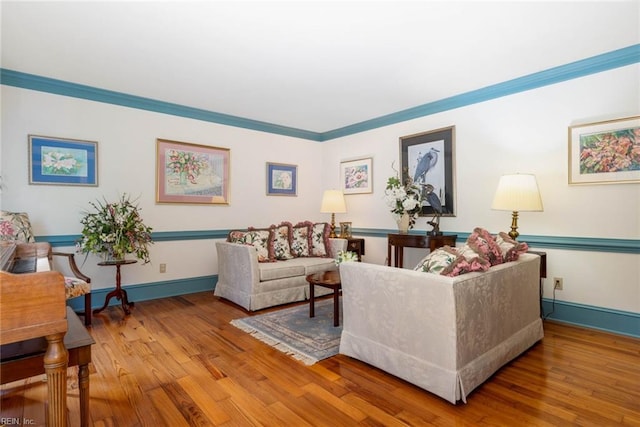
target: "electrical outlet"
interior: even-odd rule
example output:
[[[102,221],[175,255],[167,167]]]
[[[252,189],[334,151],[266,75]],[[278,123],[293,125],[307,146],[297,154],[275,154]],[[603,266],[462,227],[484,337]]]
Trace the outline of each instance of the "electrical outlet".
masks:
[[[563,279],[561,278],[556,278],[558,277],[554,278],[554,289],[557,290],[563,290]]]
[[[165,263],[161,263],[159,269],[160,269],[160,273],[166,273],[166,265]]]

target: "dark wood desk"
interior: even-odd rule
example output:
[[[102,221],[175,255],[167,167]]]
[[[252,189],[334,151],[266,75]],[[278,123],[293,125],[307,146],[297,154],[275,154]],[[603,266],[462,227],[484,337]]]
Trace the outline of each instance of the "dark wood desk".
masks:
[[[424,235],[402,234],[388,234],[388,248],[387,265],[391,266],[392,252],[392,247],[395,248],[393,260],[394,260],[393,266],[403,268],[403,247],[421,248],[425,248],[433,251],[438,248],[446,245],[454,247],[456,243],[457,235],[440,235],[436,236]]]
[[[333,290],[334,308],[334,327],[339,326],[339,295],[341,287],[341,281],[339,271],[328,271],[312,274],[307,276],[306,279],[309,283],[310,289],[309,301],[310,303],[310,316],[312,319],[315,315],[315,295],[314,288],[316,285],[331,289]]]
[[[68,353],[68,366],[79,366],[78,375],[81,427],[89,426],[89,370],[88,366],[91,361],[91,346],[95,342],[71,307],[67,307],[67,319],[68,329],[64,339],[64,345]],[[7,383],[31,377],[45,373],[44,364],[44,359],[47,348],[47,340],[43,337],[2,345],[0,349],[1,356],[0,373],[1,384]]]
[[[137,260],[120,260],[118,261],[107,261],[98,263],[99,266],[116,266],[116,288],[106,295],[104,304],[101,308],[93,310],[93,314],[97,314],[105,309],[108,305],[110,299],[114,297],[121,302],[122,308],[126,315],[130,315],[130,308],[134,306],[134,302],[129,302],[127,292],[121,286],[121,272],[120,270],[122,265],[136,264]]]

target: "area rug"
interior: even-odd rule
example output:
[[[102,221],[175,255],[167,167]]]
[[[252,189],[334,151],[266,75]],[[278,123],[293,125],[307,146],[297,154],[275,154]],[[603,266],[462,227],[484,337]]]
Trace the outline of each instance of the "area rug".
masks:
[[[339,348],[342,326],[333,327],[333,299],[323,299],[315,302],[315,318],[309,318],[309,304],[304,304],[250,317],[232,320],[231,324],[248,333],[260,340],[308,365],[312,365],[320,360],[336,355]],[[342,319],[342,310],[339,317]]]

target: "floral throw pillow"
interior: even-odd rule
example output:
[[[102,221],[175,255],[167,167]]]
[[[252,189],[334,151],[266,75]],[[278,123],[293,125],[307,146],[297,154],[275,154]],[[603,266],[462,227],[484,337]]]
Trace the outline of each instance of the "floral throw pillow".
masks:
[[[307,223],[300,223],[292,227],[290,245],[292,254],[296,257],[309,257],[310,253],[311,243],[310,244],[311,236],[310,225]]]
[[[287,260],[293,258],[290,245],[291,223],[284,222],[277,226],[272,226],[274,232],[273,249],[273,253],[276,260]]]
[[[273,229],[253,229],[251,230],[234,230],[229,233],[227,240],[229,242],[253,246],[258,251],[258,262],[272,262],[274,258],[272,250],[273,248]]]
[[[459,256],[456,251],[448,246],[444,246],[431,252],[418,263],[414,270],[417,271],[436,274],[442,274],[445,270],[449,269],[452,264],[459,262]]]
[[[508,234],[504,232],[500,232],[496,238],[496,244],[500,247],[503,257],[504,262],[516,261],[519,257],[519,255],[528,251],[528,244],[524,242],[519,242],[511,238]]]
[[[15,241],[30,243],[35,242],[29,218],[27,213],[20,213],[10,212],[2,210],[0,213],[0,240]]]
[[[329,223],[324,222],[322,223],[311,223],[311,256],[322,257],[331,257],[330,248],[329,236],[330,232],[330,227]]]
[[[458,254],[464,258],[466,262],[462,265],[459,266],[460,271],[458,274],[475,271],[487,271],[491,266],[490,261],[477,252],[472,246],[466,244],[456,249]]]
[[[493,236],[486,230],[477,226],[467,240],[466,244],[470,247],[483,258],[490,262],[491,266],[503,263],[503,255],[500,247]]]

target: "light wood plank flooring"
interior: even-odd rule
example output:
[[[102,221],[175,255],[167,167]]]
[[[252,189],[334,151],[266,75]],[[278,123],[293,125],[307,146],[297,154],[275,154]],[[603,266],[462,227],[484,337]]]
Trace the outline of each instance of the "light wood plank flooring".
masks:
[[[405,426],[610,426],[619,425],[640,426],[640,340],[545,321],[545,338],[526,353],[505,367],[469,396],[467,404],[453,405],[429,393],[358,361],[339,355],[308,367],[275,350],[229,324],[231,319],[248,316],[245,312],[207,292],[137,303],[130,317],[124,320],[120,307],[111,307],[95,317],[91,331],[95,341],[90,377],[91,425],[100,427],[163,426]],[[7,425],[14,419],[26,420],[35,426],[43,424],[46,387],[42,376],[3,385],[1,415]],[[70,426],[79,426],[78,392],[75,368],[70,368],[68,399]]]

